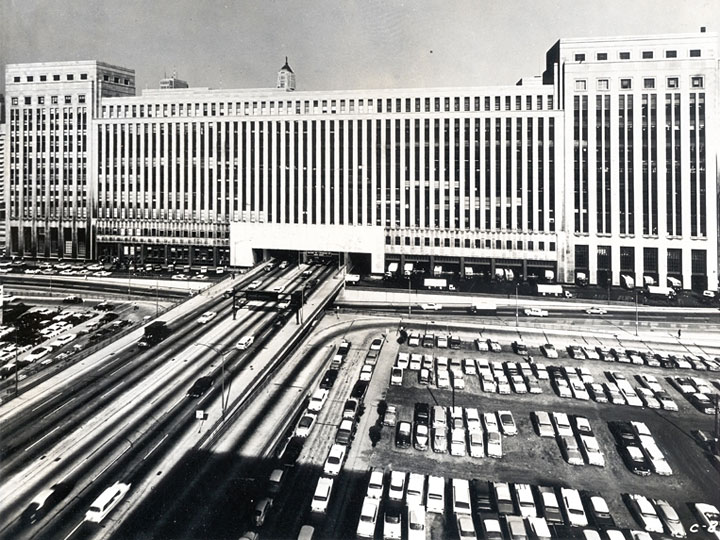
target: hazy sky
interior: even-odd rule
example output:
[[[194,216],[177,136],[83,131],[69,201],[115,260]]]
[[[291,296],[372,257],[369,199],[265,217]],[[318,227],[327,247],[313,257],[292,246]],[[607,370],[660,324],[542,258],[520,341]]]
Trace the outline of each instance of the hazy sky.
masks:
[[[720,0],[404,0],[255,0],[0,0],[0,66],[6,63],[94,59],[135,69],[138,89],[157,86],[160,78],[174,70],[192,85],[219,88],[272,87],[286,54],[296,75],[298,90],[400,87],[469,86],[513,84],[520,78],[542,73],[545,52],[558,38],[642,34],[696,32],[703,24],[710,31],[720,31]]]

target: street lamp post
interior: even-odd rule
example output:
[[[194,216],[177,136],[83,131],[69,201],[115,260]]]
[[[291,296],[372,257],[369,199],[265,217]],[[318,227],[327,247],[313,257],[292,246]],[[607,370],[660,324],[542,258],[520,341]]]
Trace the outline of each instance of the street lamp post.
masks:
[[[637,290],[636,288],[634,297],[635,299],[635,336],[638,336],[639,318],[638,301],[637,294]]]
[[[230,349],[226,351],[221,351],[214,346],[203,343],[195,343],[199,346],[203,346],[212,350],[216,353],[221,356],[221,398],[222,418],[223,422],[225,421],[226,409],[225,380],[225,360],[227,356],[234,349]]]
[[[408,277],[408,315],[410,318],[411,314],[411,305],[412,301],[411,290],[411,277]]]
[[[516,299],[515,306],[515,324],[517,328],[519,325],[519,314],[518,293],[518,283],[515,283],[515,301]]]

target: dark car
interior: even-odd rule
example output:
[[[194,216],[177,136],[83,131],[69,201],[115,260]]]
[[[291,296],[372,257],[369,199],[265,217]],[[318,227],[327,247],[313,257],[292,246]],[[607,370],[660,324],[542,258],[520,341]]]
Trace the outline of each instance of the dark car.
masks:
[[[108,312],[103,315],[100,320],[101,324],[102,324],[113,321],[119,317],[119,314],[112,312]]]
[[[344,356],[346,356],[348,353],[351,347],[351,342],[344,340],[343,340],[340,345],[339,345],[337,350],[337,354]]]
[[[489,482],[485,480],[473,479],[470,482],[470,487],[472,499],[476,512],[482,513],[495,512],[495,507],[492,500],[492,490]]]
[[[512,344],[513,351],[517,354],[519,355],[526,356],[528,355],[528,351],[527,346],[523,343],[515,341]]]
[[[212,377],[204,376],[197,379],[193,385],[189,390],[187,394],[188,397],[195,398],[201,397],[207,390],[211,388],[214,382]]]
[[[425,403],[415,403],[414,414],[414,421],[415,423],[427,426],[429,425],[429,419],[430,409],[429,404]]]
[[[350,397],[354,399],[358,400],[358,402],[363,402],[369,383],[366,381],[357,381],[353,387]]]
[[[590,524],[599,529],[615,528],[615,523],[614,519],[610,513],[606,501],[599,493],[590,491],[582,491],[581,498],[585,507]]]
[[[98,304],[95,307],[96,310],[105,311],[111,311],[113,310],[115,306],[114,305],[107,302],[102,302]]]
[[[538,495],[537,499],[542,513],[549,525],[564,525],[564,519],[560,507],[560,503],[554,488],[549,486],[537,486]]]
[[[616,421],[608,423],[609,429],[616,439],[618,445],[623,446],[636,443],[636,436],[629,422]]]
[[[401,448],[406,448],[410,447],[411,441],[412,428],[410,422],[405,421],[397,422],[396,430],[396,434],[395,443],[396,447]]]
[[[337,378],[339,373],[337,369],[329,369],[325,374],[320,384],[320,388],[327,389],[332,388]]]
[[[72,295],[74,296],[68,296],[63,299],[63,303],[72,304],[78,304],[83,303],[83,299],[81,297]]]
[[[281,455],[281,463],[286,467],[293,467],[300,455],[303,449],[305,440],[300,437],[293,437],[288,443]]]
[[[650,466],[647,460],[639,446],[633,444],[619,445],[619,452],[627,468],[633,473],[640,476],[649,476],[651,472]]]

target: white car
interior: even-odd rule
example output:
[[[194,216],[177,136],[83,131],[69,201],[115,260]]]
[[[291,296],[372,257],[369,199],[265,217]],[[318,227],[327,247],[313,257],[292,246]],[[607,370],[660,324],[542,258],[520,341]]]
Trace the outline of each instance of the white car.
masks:
[[[553,423],[555,427],[556,433],[557,436],[561,437],[565,436],[569,437],[573,437],[573,431],[569,421],[568,414],[561,412],[553,412],[552,415]]]
[[[405,493],[406,473],[399,471],[392,471],[390,477],[390,482],[388,490],[388,498],[392,501],[402,501],[404,497]]]
[[[456,428],[451,430],[450,445],[450,454],[453,456],[464,457],[466,454],[466,432],[464,428]]]
[[[402,536],[402,509],[396,505],[386,505],[383,523],[383,538],[389,540],[400,540]]]
[[[384,488],[384,474],[382,469],[377,468],[373,468],[371,472],[370,477],[368,484],[367,492],[366,496],[376,499],[382,499]]]
[[[403,369],[398,367],[393,367],[391,370],[390,386],[402,386],[403,378]]]
[[[333,444],[330,449],[329,453],[324,466],[323,473],[328,476],[337,476],[340,472],[345,459],[347,448],[345,445],[337,444]]]
[[[663,391],[663,388],[660,384],[656,376],[651,374],[640,374],[639,378],[642,384],[653,392],[655,393]]]
[[[207,311],[200,316],[198,320],[198,323],[203,324],[205,324],[209,322],[214,319],[217,315],[217,313],[213,311]]]
[[[257,289],[262,286],[263,282],[262,280],[254,280],[249,284],[247,288],[250,290],[254,290]]]
[[[421,309],[427,311],[437,311],[442,310],[442,306],[441,304],[433,303],[424,303],[420,305]]]
[[[364,364],[362,367],[359,377],[359,380],[362,381],[368,382],[371,380],[373,372],[373,366],[368,364]]]
[[[499,427],[496,414],[488,412],[483,414],[483,422],[485,426],[485,430],[488,432],[499,432]]]
[[[326,514],[329,503],[329,501],[333,487],[334,479],[326,477],[320,477],[316,486],[316,488],[311,501],[311,512],[322,514]]]
[[[540,346],[540,350],[545,357],[552,359],[558,358],[558,354],[553,344],[547,343]]]
[[[502,410],[497,413],[502,430],[504,434],[509,436],[513,436],[517,434],[517,428],[511,411],[507,410]]]
[[[652,504],[645,496],[637,494],[628,494],[628,505],[637,522],[648,532],[663,533],[663,525]]]
[[[438,370],[437,375],[437,388],[450,388],[450,383],[449,372],[446,370]]]
[[[451,371],[452,375],[451,381],[453,388],[458,389],[464,389],[465,385],[464,376],[461,371]]]
[[[311,431],[314,426],[317,419],[317,415],[312,413],[305,413],[301,418],[296,427],[295,436],[305,438],[309,435]]]
[[[605,467],[605,461],[596,438],[591,435],[580,435],[581,448],[584,454],[588,464],[600,467]]]
[[[317,389],[311,397],[308,406],[308,411],[313,412],[319,412],[323,407],[328,395],[328,390],[324,389]]]
[[[426,503],[427,512],[443,514],[445,511],[445,481],[443,477],[430,475],[428,481]]]
[[[657,514],[663,522],[668,533],[675,538],[684,538],[687,534],[685,529],[676,511],[666,500],[660,499],[654,499],[653,502],[657,510]]]
[[[606,309],[601,307],[594,306],[592,307],[588,308],[584,311],[588,314],[593,315],[602,315],[607,314],[607,310]]]
[[[659,401],[655,398],[653,391],[648,388],[638,387],[636,390],[638,395],[643,402],[644,406],[650,409],[660,409],[661,405]]]
[[[421,506],[425,498],[425,477],[423,474],[415,473],[410,473],[407,483],[406,498],[406,505],[409,507],[416,505]]]
[[[720,512],[716,506],[705,503],[693,503],[693,509],[700,522],[700,526],[705,530],[709,532],[713,532],[716,538],[720,538]]]
[[[527,316],[542,317],[546,317],[550,314],[549,313],[548,311],[540,308],[534,307],[530,308],[525,308],[523,313]]]
[[[127,493],[131,486],[130,484],[117,482],[106,489],[92,504],[86,514],[85,520],[91,522],[100,523],[110,512],[114,508],[120,503]]]
[[[48,345],[51,347],[59,348],[73,341],[77,337],[76,334],[67,334],[64,336],[60,337]]]
[[[410,357],[409,353],[405,352],[399,352],[397,358],[395,367],[402,369],[409,369]]]
[[[484,457],[484,435],[482,429],[478,430],[472,431],[469,432],[469,453],[471,457]]]
[[[426,522],[426,514],[425,507],[421,504],[416,505],[408,505],[408,527],[407,536],[408,540],[425,540],[426,536],[425,524]]]
[[[487,433],[487,453],[489,457],[498,458],[502,458],[502,437],[500,433],[496,431],[492,431]]]
[[[561,488],[561,497],[567,518],[570,526],[577,527],[586,527],[588,522],[579,493],[576,489],[566,488]]]
[[[368,496],[364,499],[356,532],[358,537],[363,538],[374,538],[380,500]]]

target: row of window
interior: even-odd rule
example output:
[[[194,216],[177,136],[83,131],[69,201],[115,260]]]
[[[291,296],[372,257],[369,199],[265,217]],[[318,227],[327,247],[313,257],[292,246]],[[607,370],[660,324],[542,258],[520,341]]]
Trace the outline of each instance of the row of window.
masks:
[[[596,80],[596,89],[599,91],[606,91],[610,90],[610,79],[604,78],[600,78]],[[692,76],[690,82],[691,88],[698,89],[704,88],[704,76]],[[680,88],[680,79],[677,77],[666,77],[666,87],[672,89]],[[644,89],[656,89],[656,79],[653,77],[646,77],[642,79]],[[587,91],[587,79],[575,79],[575,91]],[[632,89],[632,78],[622,78],[620,81],[620,88],[624,90]]]
[[[122,84],[126,86],[131,86],[131,80],[127,78],[121,78],[117,76],[112,76],[112,82],[116,84]],[[49,77],[45,74],[41,74],[37,78],[39,82],[47,82]],[[54,74],[50,77],[53,82],[57,82],[61,81],[61,74]],[[35,75],[27,75],[25,78],[25,82],[31,83],[35,82]],[[76,81],[75,74],[68,73],[66,76],[66,81]],[[79,80],[88,80],[88,73],[79,73]],[[22,81],[22,77],[17,75],[13,77],[13,83],[19,83]],[[111,82],[111,76],[108,74],[103,74],[103,81],[107,82]]]
[[[524,96],[509,96],[461,97],[361,99],[285,101],[222,102],[177,104],[103,105],[102,110],[102,118],[127,118],[142,117],[252,115],[319,114],[393,112],[400,113],[482,111],[519,110],[553,110],[553,95],[526,95]]]
[[[36,105],[46,105],[46,96],[36,96]],[[65,95],[63,98],[63,104],[73,104],[73,96],[69,95]],[[77,97],[77,103],[82,104],[86,103],[86,94],[79,94]],[[59,96],[55,95],[50,96],[50,102],[53,106],[59,104]],[[31,96],[24,96],[23,101],[24,105],[31,105],[33,104]],[[11,97],[11,106],[19,106],[19,97]]]
[[[546,242],[542,241],[537,241],[537,250],[535,242],[531,240],[526,243],[522,241],[481,239],[465,239],[461,242],[460,238],[451,239],[447,238],[442,239],[437,237],[433,238],[427,237],[394,236],[386,235],[385,240],[386,245],[394,245],[398,246],[402,245],[409,246],[413,245],[416,247],[424,246],[464,248],[469,249],[473,248],[478,249],[500,249],[513,250],[544,251],[548,250],[552,252],[556,250],[556,242],[548,242],[546,247]]]
[[[664,57],[668,59],[678,58],[678,51],[674,49],[664,50]],[[597,52],[595,55],[595,61],[608,61],[609,57],[608,52]],[[618,60],[631,60],[632,58],[631,52],[627,51],[620,51],[618,54]],[[655,51],[642,51],[641,55],[642,59],[655,59]],[[690,49],[688,52],[688,57],[693,58],[701,57],[701,49]],[[582,62],[586,61],[587,57],[586,53],[575,53],[574,58],[575,62]]]

